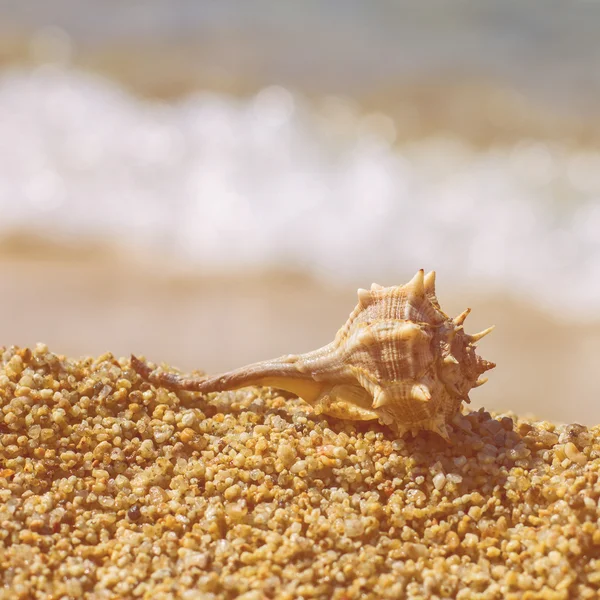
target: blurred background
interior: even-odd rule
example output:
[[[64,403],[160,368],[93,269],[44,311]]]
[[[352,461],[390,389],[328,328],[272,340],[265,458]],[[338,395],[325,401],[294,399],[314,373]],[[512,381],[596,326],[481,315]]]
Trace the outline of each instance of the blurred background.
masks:
[[[472,393],[473,405],[587,424],[600,422],[600,68],[600,2],[478,0],[450,3],[440,0],[317,1],[147,0],[0,0],[0,344],[30,345],[43,340],[55,352],[71,355],[144,353],[151,361],[213,372],[285,353],[304,352],[330,341],[355,304],[357,286],[404,284],[420,267],[437,270],[440,305],[452,315],[472,306],[466,330],[475,332],[495,322],[497,329],[479,345],[483,356],[498,363],[487,384]]]

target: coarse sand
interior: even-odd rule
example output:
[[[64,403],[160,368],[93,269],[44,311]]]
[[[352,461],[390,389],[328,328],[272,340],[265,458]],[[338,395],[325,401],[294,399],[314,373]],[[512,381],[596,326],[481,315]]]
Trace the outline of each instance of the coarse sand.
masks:
[[[600,457],[599,428],[528,421],[509,415],[492,415],[482,410],[456,418],[449,445],[433,433],[397,440],[385,426],[315,416],[304,402],[273,390],[252,388],[203,397],[153,388],[134,372],[127,359],[116,359],[110,354],[78,361],[51,353],[46,346],[0,349],[0,599],[51,598],[199,598],[203,599],[382,598],[596,598],[600,587]]]

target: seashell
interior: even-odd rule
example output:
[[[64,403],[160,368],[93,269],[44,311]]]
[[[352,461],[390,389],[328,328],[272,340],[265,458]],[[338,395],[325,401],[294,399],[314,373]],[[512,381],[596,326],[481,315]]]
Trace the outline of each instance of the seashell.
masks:
[[[468,392],[488,380],[478,376],[495,365],[475,354],[475,343],[490,332],[492,327],[474,335],[465,334],[463,325],[470,308],[451,320],[441,309],[435,294],[435,273],[420,271],[405,285],[386,288],[373,283],[370,290],[358,289],[358,304],[331,343],[317,350],[299,355],[290,355],[257,363],[216,376],[188,378],[153,370],[145,363],[132,355],[132,366],[141,375],[152,383],[176,390],[196,391],[204,394],[250,386],[267,386],[290,391],[312,405],[316,412],[344,419],[361,420],[377,419],[400,435],[408,431],[432,430],[448,441],[448,423],[460,409],[463,401],[469,402]]]

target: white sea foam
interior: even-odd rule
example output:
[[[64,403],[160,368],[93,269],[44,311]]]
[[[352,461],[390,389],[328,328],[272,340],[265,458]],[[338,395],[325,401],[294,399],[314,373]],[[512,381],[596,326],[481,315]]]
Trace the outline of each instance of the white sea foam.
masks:
[[[68,70],[47,67],[29,71],[5,71],[0,77],[0,235],[22,228],[51,237],[104,239],[174,255],[201,271],[273,268],[302,269],[341,280],[360,277],[392,284],[419,267],[435,268],[458,285],[483,285],[527,296],[547,308],[586,318],[600,314],[600,154],[532,140],[481,151],[460,140],[444,135],[406,143],[385,115],[362,115],[347,101],[331,98],[317,108],[281,87],[266,88],[253,98],[242,99],[202,92],[172,104],[162,104],[134,97],[101,78]]]

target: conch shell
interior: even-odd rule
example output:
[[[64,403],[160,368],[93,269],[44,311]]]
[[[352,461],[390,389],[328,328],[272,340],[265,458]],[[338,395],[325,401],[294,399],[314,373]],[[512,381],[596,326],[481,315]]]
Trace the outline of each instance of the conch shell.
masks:
[[[370,290],[358,289],[359,303],[331,343],[317,350],[301,355],[290,355],[250,365],[221,375],[195,378],[183,378],[171,373],[152,371],[147,364],[132,355],[132,366],[141,375],[152,383],[172,389],[207,393],[241,388],[247,386],[268,386],[292,392],[313,406],[315,411],[339,418],[357,420],[377,419],[400,435],[408,431],[430,430],[449,440],[447,424],[459,410],[463,401],[469,402],[468,392],[488,380],[479,376],[496,365],[475,354],[475,343],[491,331],[493,327],[473,335],[464,333],[463,324],[470,308],[452,320],[441,310],[435,294],[435,271],[426,275],[420,270],[406,285],[386,288],[373,283]]]

